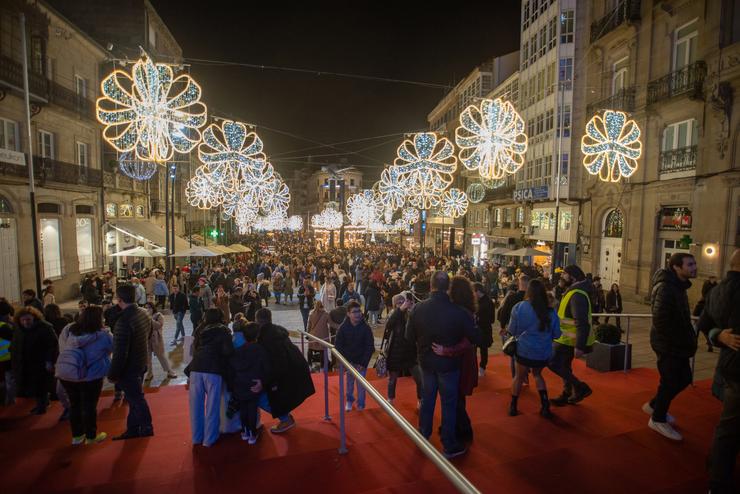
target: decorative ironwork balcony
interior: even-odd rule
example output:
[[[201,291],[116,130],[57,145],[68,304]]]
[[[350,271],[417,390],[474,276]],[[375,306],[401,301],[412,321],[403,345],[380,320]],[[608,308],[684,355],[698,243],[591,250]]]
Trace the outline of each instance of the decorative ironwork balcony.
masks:
[[[49,101],[68,110],[75,112],[82,117],[91,119],[95,119],[94,103],[90,100],[71,90],[54,82],[49,82]]]
[[[698,146],[695,145],[676,149],[662,151],[660,155],[660,166],[659,170],[661,174],[690,171],[696,169],[696,162]]]
[[[101,170],[82,167],[76,164],[64,162],[38,156],[34,156],[34,177],[41,187],[47,183],[57,183],[98,187],[102,186],[102,174]],[[0,163],[0,175],[13,176],[24,178],[28,176],[27,166],[4,163]]]
[[[23,90],[23,67],[22,63],[6,56],[0,56],[0,83],[4,83],[18,90]],[[48,92],[48,80],[42,75],[29,71],[29,89],[30,93],[38,98],[46,100]]]
[[[627,112],[632,112],[635,108],[635,102],[636,88],[632,85],[631,87],[625,88],[606,98],[596,102],[587,105],[587,115],[593,115],[596,111],[603,110],[619,110]]]
[[[703,86],[707,71],[707,67],[705,61],[698,61],[671,73],[649,83],[647,89],[647,105],[682,94],[688,94],[690,98],[700,98],[703,93]]]
[[[594,42],[624,23],[640,20],[640,0],[623,0],[618,3],[616,8],[591,24],[591,29],[590,42]]]

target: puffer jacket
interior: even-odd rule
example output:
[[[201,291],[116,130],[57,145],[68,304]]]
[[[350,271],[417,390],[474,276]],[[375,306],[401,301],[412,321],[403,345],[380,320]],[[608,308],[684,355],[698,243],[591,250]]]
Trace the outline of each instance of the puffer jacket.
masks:
[[[71,333],[71,329],[74,325],[68,325],[62,331],[59,337],[59,349],[60,353],[65,350],[78,348],[84,351],[87,364],[87,373],[82,381],[85,382],[101,379],[107,375],[111,362],[111,353],[113,346],[113,339],[109,331],[102,329],[93,333],[88,333],[77,336]]]
[[[233,352],[234,348],[229,330],[225,325],[219,324],[213,324],[198,329],[195,334],[193,345],[193,356],[192,360],[186,369],[186,373],[195,372],[217,374],[223,376],[227,376],[229,359]]]
[[[417,362],[417,355],[416,342],[405,339],[405,332],[408,316],[408,312],[395,308],[387,319],[382,346],[386,345],[385,350],[387,362],[387,367],[389,371],[399,371],[408,370],[414,367]]]
[[[651,297],[652,317],[652,325],[650,335],[651,346],[657,354],[664,354],[684,358],[690,358],[695,354],[697,347],[697,336],[691,321],[691,312],[688,301],[687,290],[692,284],[688,281],[681,281],[673,270],[661,269],[653,275]]]
[[[717,366],[718,373],[727,381],[740,382],[740,352],[729,349],[716,340],[716,335],[722,330],[731,328],[734,334],[740,334],[740,271],[730,271],[725,278],[713,289],[707,295],[707,299],[704,310],[698,324],[700,330],[715,337],[713,343],[721,348]]]
[[[147,367],[148,339],[152,325],[152,319],[144,309],[132,304],[124,309],[116,320],[113,331],[113,356],[108,375],[111,380],[117,380],[124,375],[143,375]]]

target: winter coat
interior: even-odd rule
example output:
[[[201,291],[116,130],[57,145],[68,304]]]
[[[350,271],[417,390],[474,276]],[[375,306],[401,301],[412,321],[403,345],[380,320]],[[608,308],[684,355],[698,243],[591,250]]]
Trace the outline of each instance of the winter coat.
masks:
[[[700,330],[707,333],[716,328],[720,330],[731,328],[734,334],[740,334],[740,272],[734,271],[729,271],[724,279],[708,293],[704,311],[697,325]],[[740,382],[740,352],[729,349],[716,340],[716,335],[712,343],[721,348],[717,366],[717,373],[727,381]]]
[[[314,306],[315,290],[312,285],[307,288],[302,284],[298,289],[297,295],[300,309],[313,309]]]
[[[190,315],[191,321],[195,321],[194,326],[197,326],[197,323],[202,319],[204,311],[202,300],[199,296],[194,295],[190,294],[188,297],[188,306],[190,311]]]
[[[336,306],[336,296],[337,290],[333,283],[328,280],[324,285],[321,290],[321,300],[324,306],[325,310],[329,311],[333,310]]]
[[[337,331],[336,342],[335,344],[337,349],[350,363],[367,367],[374,351],[374,339],[372,331],[369,325],[363,320],[357,326],[353,325],[349,318],[346,318]]]
[[[605,311],[615,313],[620,313],[623,311],[622,298],[620,292],[616,292],[609,290],[606,295],[606,304]]]
[[[230,300],[228,295],[224,294],[223,296],[219,296],[215,297],[213,301],[215,306],[221,310],[223,314],[223,318],[222,320],[224,324],[228,324],[231,320],[230,304]]]
[[[79,348],[85,353],[85,360],[87,364],[87,373],[81,382],[87,382],[101,379],[107,375],[111,362],[111,354],[113,346],[113,338],[109,331],[102,329],[93,333],[88,333],[77,336],[71,332],[73,325],[68,325],[61,333],[59,339],[58,346],[60,354],[63,350]]]
[[[269,357],[269,370],[265,385],[271,410],[271,414],[275,418],[288,413],[299,406],[307,398],[316,392],[315,391],[308,364],[301,352],[290,340],[288,332],[285,328],[272,324],[268,324],[261,327],[258,343],[264,347]]]
[[[166,281],[163,279],[157,279],[153,286],[153,294],[156,296],[169,296],[169,290]]]
[[[329,325],[329,314],[324,310],[314,309],[309,315],[307,328],[309,333],[328,342],[330,338]],[[319,343],[311,341],[309,344],[309,350],[322,351],[324,347],[322,347]]]
[[[405,339],[405,330],[408,317],[408,312],[396,308],[391,313],[386,322],[385,332],[383,337],[387,367],[389,371],[399,371],[409,370],[417,364],[417,351],[415,342]]]
[[[237,292],[229,297],[229,311],[232,317],[236,316],[236,314],[240,313],[245,314],[245,306],[242,297]]]
[[[163,334],[164,321],[164,317],[160,312],[155,312],[152,317],[151,331],[148,338],[149,352],[154,352],[155,354],[164,353],[165,350]]]
[[[145,305],[147,302],[147,295],[145,287],[141,283],[135,285],[135,292],[136,304],[141,305]]]
[[[517,354],[528,359],[542,361],[547,361],[552,357],[553,341],[561,336],[560,323],[557,313],[554,309],[549,309],[549,323],[544,330],[540,329],[541,323],[533,307],[529,301],[521,301],[513,308],[508,328],[509,333],[518,337],[517,344]]]
[[[269,358],[265,349],[259,344],[255,342],[247,342],[234,349],[233,354],[229,357],[230,387],[233,397],[239,400],[245,400],[256,399],[259,394],[251,391],[251,387],[255,385],[255,380],[260,380],[263,384],[269,372]]]
[[[200,289],[200,297],[202,302],[203,310],[206,310],[214,307],[214,303],[213,298],[214,297],[212,289],[207,285],[203,285]]]
[[[502,329],[506,329],[510,321],[511,313],[513,307],[524,299],[525,292],[520,290],[516,292],[508,294],[504,299],[498,313],[498,320]]]
[[[143,375],[147,367],[148,339],[151,331],[152,319],[144,309],[132,304],[124,309],[116,320],[113,330],[113,355],[111,364],[108,374],[109,379],[115,381],[126,375]]]
[[[43,320],[37,320],[31,328],[18,327],[14,330],[10,349],[13,374],[15,379],[18,396],[23,397],[36,397],[37,390],[48,384],[52,374],[46,370],[46,363],[53,364],[56,360],[58,349],[58,342],[52,326]]]
[[[373,284],[369,285],[364,294],[365,298],[365,309],[368,311],[376,311],[380,310],[381,304],[381,296],[380,292],[377,287]]]
[[[193,356],[185,371],[188,376],[193,372],[216,374],[226,377],[228,374],[228,365],[229,359],[234,351],[231,335],[229,330],[224,324],[213,324],[198,329],[195,333],[193,345]]]
[[[665,354],[683,358],[693,357],[697,348],[697,335],[691,321],[691,313],[688,300],[687,291],[692,284],[688,281],[681,281],[672,269],[660,269],[653,275],[651,296],[652,316],[652,325],[650,335],[651,346],[657,354]]]
[[[178,294],[171,294],[169,297],[170,306],[173,313],[185,313],[188,308],[188,296],[181,292],[176,293]]]
[[[285,280],[282,275],[275,275],[272,280],[273,286],[273,291],[276,292],[282,292],[285,288]]]
[[[353,300],[358,302],[359,303],[361,302],[361,298],[359,294],[355,289],[351,293],[348,289],[347,291],[345,291],[342,297],[343,305],[347,305],[350,300]]]
[[[481,335],[481,346],[488,348],[493,344],[493,325],[495,317],[495,308],[493,302],[487,294],[484,294],[478,301],[478,310],[476,314],[477,326],[479,328]]]

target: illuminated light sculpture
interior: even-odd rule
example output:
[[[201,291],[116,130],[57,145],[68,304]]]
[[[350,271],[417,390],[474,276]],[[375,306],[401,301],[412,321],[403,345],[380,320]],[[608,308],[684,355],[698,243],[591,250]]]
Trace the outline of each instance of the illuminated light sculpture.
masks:
[[[411,225],[416,224],[420,218],[420,214],[418,209],[411,207],[407,207],[402,210],[401,216],[401,220],[405,222],[406,224]]]
[[[586,124],[586,132],[582,138],[581,145],[581,150],[584,155],[583,164],[587,171],[594,176],[598,174],[601,181],[612,182],[619,182],[622,177],[628,178],[635,172],[638,166],[637,160],[641,155],[642,145],[640,139],[641,132],[636,122],[629,119],[624,112],[607,110],[602,115],[597,114]]]
[[[117,68],[101,81],[101,96],[96,103],[96,117],[104,126],[103,138],[119,152],[133,152],[136,158],[143,161],[165,162],[171,159],[175,151],[185,154],[191,151],[201,139],[200,128],[206,123],[207,115],[206,106],[200,102],[201,88],[187,73],[176,77],[169,65],[155,64],[145,53],[134,65],[130,74]]]
[[[341,228],[343,224],[343,218],[341,212],[338,211],[338,204],[335,202],[327,202],[324,210],[320,213],[312,216],[311,221],[311,225],[313,229],[336,230]]]
[[[454,146],[447,138],[439,138],[434,132],[428,133],[418,133],[414,135],[413,140],[409,139],[404,140],[397,150],[397,157],[394,164],[400,180],[405,183],[408,201],[412,206],[426,210],[439,205],[443,191],[452,184],[453,174],[457,168],[457,160],[454,154]]]
[[[287,221],[288,219],[285,213],[281,211],[276,211],[266,216],[258,216],[253,225],[253,229],[260,231],[275,231],[287,229]]]
[[[299,215],[294,215],[289,217],[286,225],[288,230],[295,232],[301,231],[303,228],[303,218]]]
[[[407,196],[407,187],[405,181],[401,178],[400,173],[394,165],[383,170],[380,180],[377,184],[378,188],[378,192],[384,205],[394,211],[402,207],[406,200]]]
[[[469,170],[478,170],[481,177],[492,179],[502,178],[508,174],[516,173],[524,164],[524,156],[528,145],[524,121],[510,102],[498,98],[494,100],[482,99],[480,106],[470,105],[460,115],[460,126],[456,129],[455,140],[460,149],[459,156],[461,163]]]
[[[378,220],[383,213],[383,204],[378,194],[368,188],[361,192],[350,196],[347,202],[347,212],[351,224],[357,226],[362,226],[368,229],[372,223]]]
[[[470,202],[475,203],[479,203],[485,198],[486,190],[483,184],[478,182],[474,182],[469,185],[466,190],[466,193]]]
[[[440,212],[444,217],[458,218],[463,216],[466,214],[469,204],[468,196],[462,191],[456,188],[451,188],[443,194],[440,206]]]
[[[506,178],[498,179],[489,179],[481,178],[480,181],[483,186],[488,189],[496,189],[502,187],[506,184],[507,180]]]
[[[223,197],[219,194],[219,190],[212,185],[211,179],[203,167],[198,167],[189,181],[187,182],[185,192],[188,203],[192,206],[201,209],[211,209],[220,205],[223,201]]]
[[[135,180],[142,181],[148,180],[157,172],[157,163],[150,161],[144,161],[137,159],[134,153],[129,152],[127,153],[123,153],[119,158],[119,170],[125,175]]]

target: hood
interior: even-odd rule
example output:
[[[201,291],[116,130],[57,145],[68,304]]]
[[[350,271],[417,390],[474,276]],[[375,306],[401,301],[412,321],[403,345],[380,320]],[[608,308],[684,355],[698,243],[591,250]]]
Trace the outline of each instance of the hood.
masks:
[[[578,289],[585,291],[587,293],[592,293],[593,285],[592,281],[588,278],[584,278],[583,280],[576,282],[572,284],[568,287],[568,291]]]
[[[86,346],[98,338],[97,332],[95,333],[88,333],[78,336],[70,333],[66,341],[66,346],[69,348],[81,348]]]
[[[203,330],[200,335],[200,339],[202,344],[206,344],[217,338],[219,336],[218,331],[212,331],[215,329],[225,329],[228,333],[228,329],[222,324],[211,324],[213,325],[206,326]]]
[[[661,268],[653,275],[652,282],[653,287],[658,283],[662,282],[672,284],[677,286],[685,290],[692,286],[690,281],[681,281],[672,269]]]

